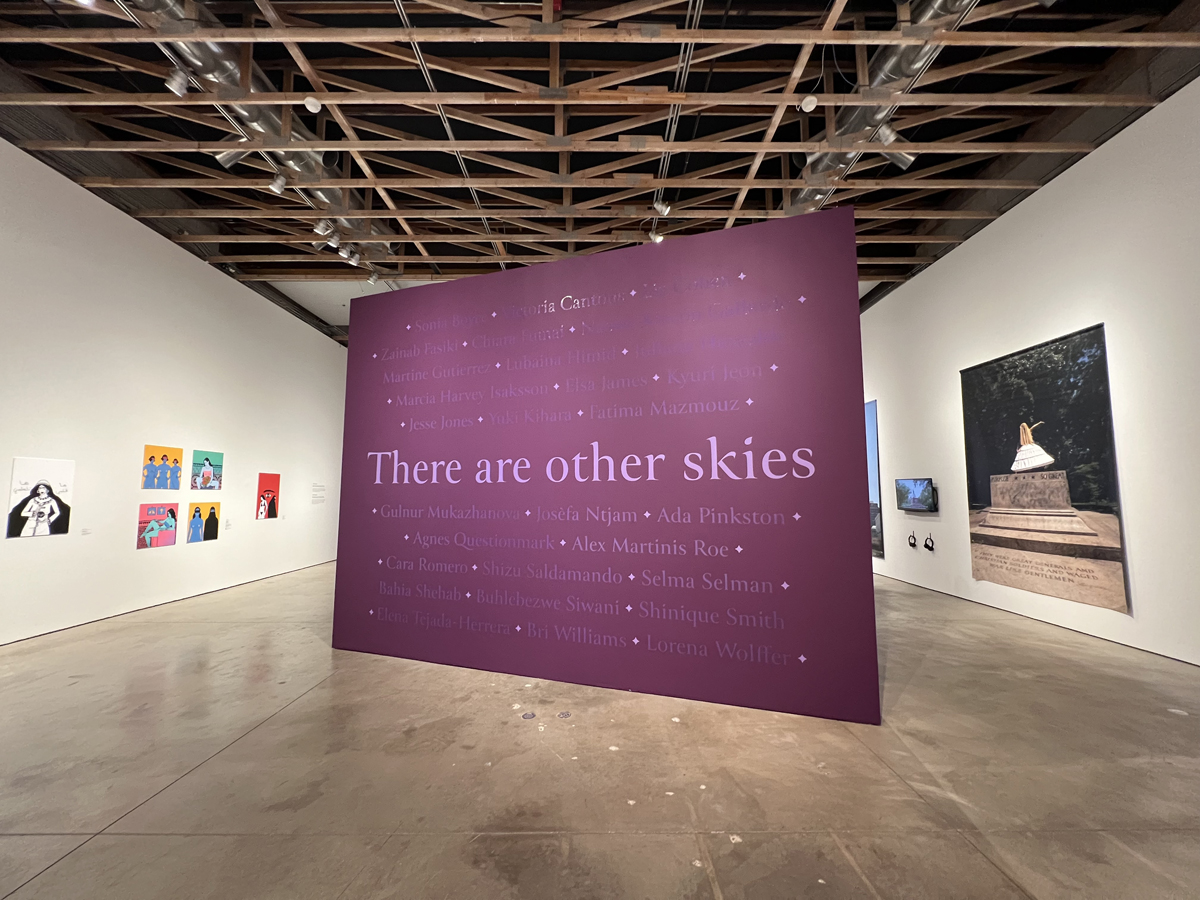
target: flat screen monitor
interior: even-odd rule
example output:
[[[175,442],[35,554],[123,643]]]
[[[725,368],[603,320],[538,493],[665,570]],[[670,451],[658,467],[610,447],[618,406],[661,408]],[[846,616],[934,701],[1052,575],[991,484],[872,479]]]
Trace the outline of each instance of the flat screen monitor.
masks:
[[[902,510],[925,512],[938,512],[937,490],[934,486],[932,478],[911,478],[909,479],[896,479],[895,483],[898,508]]]

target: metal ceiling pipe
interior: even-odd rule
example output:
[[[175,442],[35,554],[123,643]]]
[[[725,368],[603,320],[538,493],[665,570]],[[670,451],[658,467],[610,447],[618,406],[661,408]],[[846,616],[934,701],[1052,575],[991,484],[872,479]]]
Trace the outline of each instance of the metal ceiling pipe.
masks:
[[[906,90],[925,72],[942,49],[940,44],[927,43],[918,45],[893,45],[881,47],[872,57],[869,65],[871,89]],[[870,139],[886,126],[887,143],[896,143],[896,149],[884,155],[904,168],[913,161],[911,155],[902,152],[902,141],[897,141],[897,133],[887,124],[896,112],[896,107],[857,107],[842,107],[834,120],[837,138],[856,137]],[[914,0],[911,9],[911,26],[922,26],[939,19],[954,17],[952,28],[956,28],[980,0]],[[861,152],[829,152],[807,154],[806,174],[830,177],[849,169],[860,156]],[[793,206],[798,212],[819,209],[834,192],[834,188],[814,187],[798,191]]]
[[[236,91],[242,89],[241,55],[236,45],[208,42],[168,42],[170,50],[193,75],[215,87]],[[270,150],[265,153],[281,172],[285,170],[297,178],[307,180],[337,179],[342,176],[337,167],[338,151],[308,151]],[[280,137],[283,133],[283,108],[279,106],[233,104],[225,107],[245,131],[245,137]],[[316,207],[326,209],[348,237],[357,228],[353,221],[336,217],[339,210],[366,208],[361,193],[333,188],[294,188]],[[183,0],[124,0],[129,6],[186,24],[190,5],[198,24],[204,27],[221,27],[222,23],[201,0],[189,5]],[[252,62],[247,82],[250,92],[274,93],[278,90],[258,65]],[[291,116],[290,137],[294,141],[314,141],[319,138],[296,116]],[[235,146],[216,155],[217,160],[228,169],[248,154]],[[389,234],[389,230],[373,222],[372,233]]]

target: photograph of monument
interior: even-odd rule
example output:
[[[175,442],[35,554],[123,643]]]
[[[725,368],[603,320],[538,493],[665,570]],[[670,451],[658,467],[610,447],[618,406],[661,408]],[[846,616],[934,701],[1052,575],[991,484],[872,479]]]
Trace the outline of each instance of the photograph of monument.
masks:
[[[877,401],[871,401],[865,404],[865,416],[867,440],[868,488],[871,530],[872,555],[877,558],[884,558],[884,550],[879,467]]]
[[[1104,328],[1100,325],[961,371],[973,578],[1126,613],[1128,610]]]

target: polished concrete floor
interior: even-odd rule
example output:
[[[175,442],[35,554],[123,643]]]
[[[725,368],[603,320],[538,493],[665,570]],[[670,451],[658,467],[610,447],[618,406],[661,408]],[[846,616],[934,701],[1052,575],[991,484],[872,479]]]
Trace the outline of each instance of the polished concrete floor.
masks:
[[[0,896],[24,898],[282,898],[511,900],[889,898],[1141,900],[1200,897],[1200,669],[888,580],[877,579],[885,725],[868,727],[331,651],[332,565],[309,569],[0,648]]]

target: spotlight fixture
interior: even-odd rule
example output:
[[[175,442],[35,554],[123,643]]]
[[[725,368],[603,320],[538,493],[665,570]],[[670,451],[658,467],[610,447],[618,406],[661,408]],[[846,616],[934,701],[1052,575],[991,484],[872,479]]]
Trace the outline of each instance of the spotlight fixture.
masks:
[[[877,136],[882,143],[889,145],[900,139],[900,136],[892,126],[885,122],[879,125],[876,132]]]
[[[883,152],[883,156],[903,170],[907,170],[915,161],[915,155],[899,149],[889,152]],[[898,142],[903,143],[903,139],[895,129],[887,123],[883,123],[877,128],[876,135],[881,142],[889,146]]]
[[[327,246],[333,249],[337,249],[340,244],[340,235],[335,231],[328,237]]]
[[[818,103],[817,98],[812,95],[806,95],[801,101],[799,105],[799,109],[806,113],[810,113],[817,107]]]
[[[356,251],[349,256],[348,261],[352,266],[358,266],[361,260],[361,254]]]
[[[372,270],[369,275],[367,279],[367,284],[373,285],[377,283],[379,279],[379,275],[377,271]]]
[[[279,172],[272,180],[269,185],[270,190],[277,194],[282,194],[286,186],[286,181],[283,174]]]
[[[347,246],[341,246],[338,250],[338,255],[344,259],[348,259],[351,255],[351,249]]]
[[[648,235],[651,241],[656,244],[663,242],[663,236],[656,231],[651,230]]]
[[[671,210],[671,205],[664,200],[660,199],[655,201],[653,204],[653,208],[662,216],[668,216]]]
[[[333,224],[329,219],[325,218],[320,220],[315,224],[313,229],[314,233],[320,236],[325,236],[330,234],[333,230]]]
[[[309,96],[304,99],[303,104],[307,111],[315,114],[320,112],[322,108],[322,105],[320,101],[314,97]]]
[[[167,77],[165,81],[165,86],[173,93],[182,98],[187,93],[188,87],[188,75],[183,69],[175,67]]]

